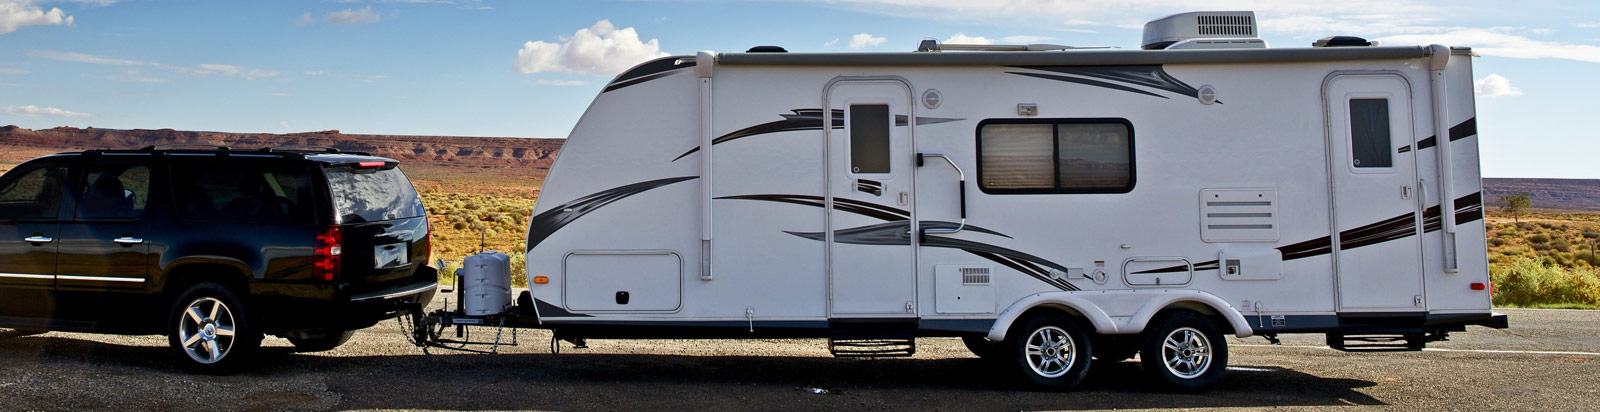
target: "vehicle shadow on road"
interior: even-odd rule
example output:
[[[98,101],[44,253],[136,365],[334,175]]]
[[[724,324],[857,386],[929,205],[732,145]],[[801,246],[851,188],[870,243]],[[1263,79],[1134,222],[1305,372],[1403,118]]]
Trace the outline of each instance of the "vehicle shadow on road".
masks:
[[[1260,366],[1235,366],[1215,389],[1203,394],[1171,394],[1149,386],[1137,361],[1095,363],[1086,382],[1072,393],[1023,391],[1001,368],[976,358],[859,360],[826,357],[740,356],[706,356],[567,352],[484,355],[467,354],[368,356],[342,356],[339,351],[326,354],[296,353],[285,347],[264,347],[252,368],[232,376],[192,376],[174,367],[166,347],[124,345],[45,335],[0,340],[0,366],[48,365],[54,374],[84,374],[90,382],[99,374],[131,375],[172,384],[208,382],[232,386],[242,397],[278,389],[264,385],[255,390],[255,382],[322,382],[326,391],[338,394],[338,408],[472,409],[703,409],[709,407],[777,409],[952,409],[975,410],[1309,406],[1386,405],[1356,390],[1376,385],[1368,381],[1314,376],[1289,369]],[[121,393],[116,396],[147,398],[165,396],[161,393]]]

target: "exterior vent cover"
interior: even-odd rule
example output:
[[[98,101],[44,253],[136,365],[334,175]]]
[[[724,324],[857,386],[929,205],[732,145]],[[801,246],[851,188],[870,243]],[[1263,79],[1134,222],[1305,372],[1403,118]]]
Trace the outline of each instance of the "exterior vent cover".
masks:
[[[1175,44],[1188,42],[1192,44],[1194,40],[1229,40],[1254,39],[1258,45],[1247,47],[1258,48],[1264,47],[1264,42],[1259,42],[1254,11],[1211,11],[1175,14],[1151,21],[1145,25],[1141,47],[1146,50],[1170,49]],[[1185,48],[1240,48],[1241,46],[1228,42],[1216,43],[1217,47],[1209,47],[1191,44]]]
[[[1253,15],[1198,15],[1197,20],[1198,34],[1205,36],[1247,36],[1252,37],[1256,36]]]
[[[960,269],[963,285],[986,285],[990,284],[990,270],[986,267],[964,267]]]
[[[1277,194],[1275,189],[1206,189],[1201,191],[1199,201],[1201,220],[1201,236],[1203,241],[1215,243],[1244,242],[1276,242],[1279,238],[1279,220],[1277,204]]]

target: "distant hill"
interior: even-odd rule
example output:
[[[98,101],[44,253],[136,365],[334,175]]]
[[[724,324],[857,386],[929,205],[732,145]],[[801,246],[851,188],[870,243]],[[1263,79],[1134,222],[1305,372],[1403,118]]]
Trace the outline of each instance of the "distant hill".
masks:
[[[1533,208],[1576,211],[1600,211],[1600,179],[1553,179],[1531,178],[1483,178],[1485,202],[1492,206],[1500,206],[1499,196],[1520,192],[1528,192]]]
[[[55,152],[95,149],[135,149],[152,145],[191,144],[247,149],[296,145],[330,147],[345,151],[365,152],[399,160],[404,164],[423,165],[451,170],[495,169],[496,174],[542,177],[548,170],[562,144],[562,139],[344,134],[336,130],[286,134],[239,133],[138,129],[132,130],[62,127],[34,130],[11,126],[0,127],[0,161],[17,162]]]

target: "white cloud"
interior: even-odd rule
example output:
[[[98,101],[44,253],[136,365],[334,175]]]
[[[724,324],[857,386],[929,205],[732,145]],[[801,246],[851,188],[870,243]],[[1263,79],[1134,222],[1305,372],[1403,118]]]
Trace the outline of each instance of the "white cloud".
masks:
[[[1509,79],[1497,74],[1491,74],[1474,82],[1474,90],[1476,95],[1488,98],[1507,96],[1519,96],[1523,94],[1522,90],[1511,85]]]
[[[36,25],[73,25],[74,18],[58,8],[52,8],[47,11],[40,7],[32,5],[32,0],[11,0],[7,1],[0,1],[0,35],[12,32],[22,27]]]
[[[587,85],[588,82],[580,80],[556,80],[540,79],[535,81],[535,84],[549,86],[580,86]]]
[[[1410,34],[1381,37],[1376,39],[1386,45],[1410,45],[1441,44],[1463,46],[1471,46],[1474,51],[1482,55],[1526,59],[1551,58],[1564,59],[1596,63],[1600,63],[1600,46],[1561,43],[1535,40],[1519,35],[1508,33],[1506,28],[1477,29],[1473,28],[1460,28],[1438,33]]]
[[[1061,24],[1072,26],[1097,26],[1101,23],[1085,19],[1079,18],[1070,18],[1065,21]]]
[[[268,96],[277,97],[288,97],[292,96],[288,93],[284,92],[271,92],[267,93]]]
[[[291,124],[287,121],[280,121],[279,124],[280,127],[289,127],[290,125]]]
[[[968,36],[962,33],[958,33],[943,41],[942,44],[957,44],[980,45],[987,45],[994,44],[993,40],[980,36]]]
[[[109,65],[121,65],[126,66],[147,64],[140,61],[99,56],[81,53],[39,50],[34,50],[27,53],[29,56],[53,60],[83,63]]]
[[[152,77],[143,74],[138,70],[131,69],[100,77],[108,80],[147,83],[164,83],[168,81],[167,79]]]
[[[840,38],[836,38],[832,40],[824,43],[822,47],[831,47],[840,42],[841,40]]]
[[[6,106],[0,107],[0,113],[25,117],[53,116],[57,117],[80,118],[89,118],[94,116],[91,114],[71,111],[53,107],[42,107],[31,105],[23,106]]]
[[[1600,28],[1600,21],[1595,23],[1581,23],[1574,25],[1578,28]]]
[[[848,46],[850,49],[859,50],[869,47],[881,45],[887,41],[887,39],[883,37],[875,37],[866,33],[860,33],[850,37],[850,42]]]
[[[32,72],[28,70],[22,69],[12,68],[0,66],[0,74],[9,75],[25,75],[32,74]]]
[[[312,76],[319,76],[326,75],[329,73],[325,71],[306,71],[302,73],[305,75]]]
[[[1557,30],[1548,28],[1536,28],[1528,30],[1534,34],[1545,35],[1552,34]]]
[[[517,57],[513,64],[513,70],[519,73],[559,72],[609,76],[650,59],[667,56],[660,48],[658,40],[641,41],[633,27],[618,29],[608,20],[601,20],[589,28],[579,29],[570,37],[561,37],[561,43],[550,43],[542,41],[527,41],[517,53]]]
[[[308,12],[299,16],[296,21],[296,25],[304,26],[314,24],[316,20],[312,13]]]
[[[324,21],[334,24],[367,24],[379,22],[380,16],[372,10],[371,5],[358,10],[354,9],[349,9],[328,13],[324,15]]]
[[[278,72],[266,70],[241,67],[241,66],[222,64],[200,64],[197,73],[202,75],[217,74],[234,77],[240,77],[249,80],[254,80],[258,78],[271,77],[279,76]]]

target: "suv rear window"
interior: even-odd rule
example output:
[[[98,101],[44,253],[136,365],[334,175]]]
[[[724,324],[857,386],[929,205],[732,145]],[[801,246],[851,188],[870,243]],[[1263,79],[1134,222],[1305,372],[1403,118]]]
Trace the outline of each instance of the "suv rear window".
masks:
[[[279,222],[310,223],[314,217],[314,203],[308,169],[304,167],[260,165],[245,165],[192,164],[174,166],[172,175],[174,199],[179,215],[187,219],[211,221],[242,222],[270,221]]]
[[[334,167],[325,169],[335,206],[336,213],[341,223],[358,223],[425,216],[425,209],[413,186],[404,174],[397,168],[380,169],[369,168]]]

